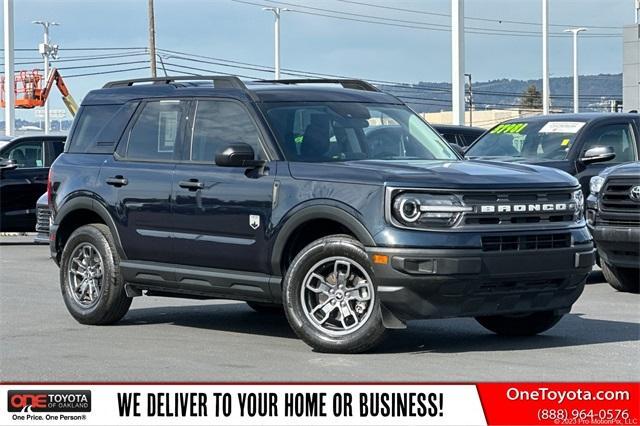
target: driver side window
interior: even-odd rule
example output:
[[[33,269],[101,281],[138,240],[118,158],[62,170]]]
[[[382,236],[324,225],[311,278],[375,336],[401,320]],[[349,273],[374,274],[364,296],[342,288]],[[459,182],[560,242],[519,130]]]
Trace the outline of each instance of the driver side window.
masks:
[[[44,167],[44,156],[43,143],[40,141],[32,141],[20,143],[9,151],[5,156],[9,159],[14,160],[18,168],[37,168]]]
[[[583,146],[581,154],[583,154],[588,150],[597,146],[611,147],[617,156],[609,162],[620,163],[635,161],[637,157],[633,132],[629,124],[611,124],[598,127],[590,132]]]

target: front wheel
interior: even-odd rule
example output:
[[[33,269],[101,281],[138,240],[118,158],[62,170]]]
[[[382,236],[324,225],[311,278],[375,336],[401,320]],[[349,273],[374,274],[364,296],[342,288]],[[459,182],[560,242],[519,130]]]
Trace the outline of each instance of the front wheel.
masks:
[[[485,328],[497,334],[509,336],[530,336],[538,334],[548,330],[557,324],[564,315],[558,314],[553,311],[542,311],[527,314],[511,315],[488,316],[476,317],[476,320]]]
[[[315,241],[307,246],[296,256],[286,274],[283,285],[283,298],[286,315],[291,326],[298,336],[317,351],[337,353],[360,353],[372,348],[380,342],[385,332],[375,286],[373,269],[363,246],[356,240],[348,236],[329,236]]]

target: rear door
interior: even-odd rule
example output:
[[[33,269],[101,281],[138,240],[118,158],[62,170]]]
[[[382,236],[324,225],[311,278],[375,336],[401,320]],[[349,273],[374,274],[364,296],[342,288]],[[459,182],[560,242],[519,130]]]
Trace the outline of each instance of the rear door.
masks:
[[[263,173],[243,167],[219,167],[214,162],[216,152],[233,143],[246,143],[252,146],[257,159],[266,159],[261,132],[246,106],[240,102],[227,99],[202,99],[194,102],[190,135],[186,141],[183,156],[184,161],[177,165],[173,180],[174,200],[174,258],[176,262],[185,265],[243,271],[266,272],[269,267],[267,244],[275,170],[275,162],[268,163]],[[193,286],[197,287],[198,283],[193,281]]]
[[[143,103],[122,137],[115,154],[107,160],[101,169],[99,183],[104,189],[103,194],[114,218],[124,250],[130,260],[162,262],[173,262],[173,253],[171,241],[172,223],[171,207],[172,199],[172,181],[177,155],[177,147],[185,129],[189,102],[177,99],[166,99]]]

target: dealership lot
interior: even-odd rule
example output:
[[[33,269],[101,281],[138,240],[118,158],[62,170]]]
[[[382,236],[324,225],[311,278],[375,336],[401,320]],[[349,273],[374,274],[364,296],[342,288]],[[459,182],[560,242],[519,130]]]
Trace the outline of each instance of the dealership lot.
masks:
[[[374,352],[361,355],[331,355],[314,352],[294,335],[283,316],[257,314],[242,302],[220,301],[196,301],[151,297],[136,298],[125,319],[115,326],[95,327],[78,324],[66,311],[59,291],[58,269],[48,257],[48,247],[29,244],[33,237],[2,237],[0,243],[0,381],[359,381],[363,380],[414,381],[501,381],[505,380],[574,381],[640,380],[640,295],[617,293],[605,283],[599,270],[592,273],[585,291],[569,315],[546,334],[530,338],[504,338],[489,333],[471,319],[413,321],[407,330],[391,331],[386,341]]]

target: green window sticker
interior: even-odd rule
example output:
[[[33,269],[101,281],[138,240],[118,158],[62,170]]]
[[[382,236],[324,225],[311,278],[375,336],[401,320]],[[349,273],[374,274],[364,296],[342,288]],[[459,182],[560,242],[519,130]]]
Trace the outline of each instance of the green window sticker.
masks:
[[[489,133],[496,134],[518,134],[527,127],[528,123],[507,123],[505,124],[501,124],[492,129]]]

